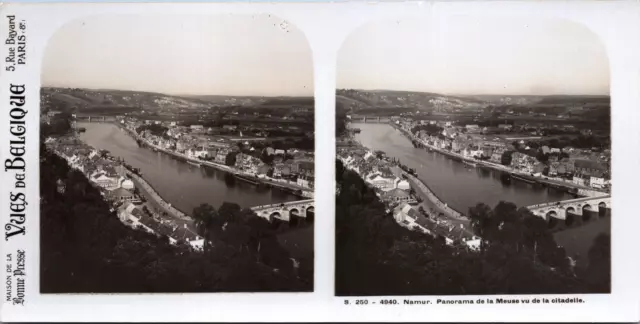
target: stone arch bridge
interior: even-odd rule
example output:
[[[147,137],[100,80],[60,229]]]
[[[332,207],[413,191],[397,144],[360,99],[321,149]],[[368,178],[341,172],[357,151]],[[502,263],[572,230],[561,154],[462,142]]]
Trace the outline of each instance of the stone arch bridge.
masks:
[[[358,115],[354,115],[350,118],[353,122],[372,123],[388,123],[391,121],[390,117],[382,116],[374,116]]]
[[[602,208],[611,208],[611,195],[605,195],[597,197],[587,197],[562,201],[539,204],[526,207],[536,215],[548,221],[552,218],[563,220],[567,220],[567,213],[581,216],[584,215],[584,211],[590,211],[597,212]]]
[[[116,117],[114,116],[98,116],[86,115],[78,114],[74,117],[76,121],[85,122],[111,122],[116,121]]]
[[[289,222],[293,216],[296,217],[308,218],[309,215],[314,213],[315,202],[314,199],[308,199],[306,200],[302,200],[283,203],[266,205],[256,206],[251,208],[257,215],[270,221],[277,219]]]

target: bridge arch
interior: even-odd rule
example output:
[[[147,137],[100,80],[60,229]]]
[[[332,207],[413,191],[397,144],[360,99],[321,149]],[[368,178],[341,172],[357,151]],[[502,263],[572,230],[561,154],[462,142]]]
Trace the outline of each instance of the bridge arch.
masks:
[[[297,208],[291,208],[289,211],[289,224],[291,227],[295,227],[299,225],[301,222],[299,211]]]
[[[554,229],[556,227],[559,222],[557,218],[553,217],[549,217],[548,220],[548,229]]]
[[[281,214],[278,212],[274,212],[270,214],[268,219],[271,223],[274,219],[279,219],[281,218]]]
[[[307,207],[305,211],[305,215],[308,222],[313,222],[314,220],[315,214],[315,210],[313,205]]]
[[[589,221],[590,220],[592,215],[591,214],[590,212],[594,210],[590,204],[584,204],[582,207],[582,217],[585,222]]]
[[[569,227],[575,223],[575,214],[573,211],[575,210],[571,207],[570,207],[565,210],[565,224],[568,228]],[[569,208],[573,209],[572,210],[572,212],[569,212]]]
[[[556,219],[557,214],[555,210],[554,210],[547,212],[546,216],[548,224],[548,228],[551,229],[555,228],[558,224],[559,222],[557,218]]]
[[[598,211],[599,217],[603,217],[607,216],[607,206],[606,202],[603,201],[598,204]]]

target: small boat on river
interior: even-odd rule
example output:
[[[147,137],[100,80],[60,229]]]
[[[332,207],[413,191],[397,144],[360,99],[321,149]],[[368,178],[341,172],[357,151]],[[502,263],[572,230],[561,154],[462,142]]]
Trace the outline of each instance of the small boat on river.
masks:
[[[532,184],[536,183],[537,182],[533,179],[528,178],[524,176],[514,173],[512,173],[511,176],[514,179],[522,181],[527,183]]]
[[[463,163],[466,165],[473,167],[477,167],[477,164],[478,163],[467,160],[463,160]]]
[[[200,167],[201,165],[201,163],[192,161],[191,160],[187,160],[187,164],[188,163],[192,165]]]

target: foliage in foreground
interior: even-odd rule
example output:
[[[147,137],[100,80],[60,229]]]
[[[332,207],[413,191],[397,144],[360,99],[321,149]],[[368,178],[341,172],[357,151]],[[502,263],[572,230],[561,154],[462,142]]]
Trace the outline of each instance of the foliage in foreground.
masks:
[[[203,253],[195,252],[186,244],[175,246],[170,244],[168,238],[155,236],[142,231],[130,229],[120,222],[115,213],[81,172],[71,169],[64,160],[47,150],[42,146],[40,164],[41,189],[40,240],[40,280],[42,293],[62,293],[207,292],[294,291],[309,291],[313,289],[313,258],[300,261],[300,267],[295,269],[286,251],[278,243],[274,230],[268,222],[256,217],[249,217],[238,205],[226,203],[217,210],[210,206],[201,207],[218,216],[211,222],[218,225],[223,219],[230,231],[223,231],[217,226],[210,227],[212,242]],[[58,191],[58,180],[65,184],[64,193]]]
[[[483,247],[481,252],[471,252],[461,246],[448,246],[440,239],[436,239],[424,234],[410,231],[399,226],[376,195],[355,172],[345,169],[341,162],[336,160],[336,174],[339,193],[336,198],[336,293],[343,296],[386,295],[452,295],[475,294],[540,294],[563,293],[610,293],[610,240],[608,235],[599,235],[589,253],[589,265],[572,269],[564,255],[564,250],[556,246],[552,236],[545,231],[547,224],[542,224],[525,210],[518,209],[511,203],[501,203],[492,210],[481,204],[471,209],[470,213],[475,230],[483,234],[488,241]]]

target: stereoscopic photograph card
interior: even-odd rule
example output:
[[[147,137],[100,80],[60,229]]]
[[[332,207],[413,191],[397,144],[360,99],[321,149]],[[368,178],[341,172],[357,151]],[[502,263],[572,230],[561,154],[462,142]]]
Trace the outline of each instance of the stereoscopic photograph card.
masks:
[[[0,6],[2,39],[2,200],[4,231],[5,299],[2,305],[2,321],[362,321],[522,321],[541,320],[638,321],[638,257],[635,251],[637,165],[640,85],[640,6],[632,1],[571,3],[507,2],[299,3],[11,3]]]

